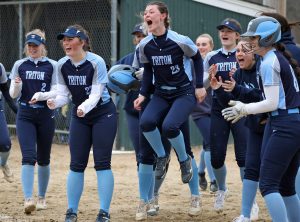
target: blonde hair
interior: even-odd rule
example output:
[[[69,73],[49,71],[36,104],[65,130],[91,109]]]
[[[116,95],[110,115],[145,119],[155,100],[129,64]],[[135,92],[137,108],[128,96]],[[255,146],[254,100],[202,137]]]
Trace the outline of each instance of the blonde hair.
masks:
[[[25,38],[27,38],[29,35],[34,34],[39,36],[46,40],[45,33],[45,32],[40,29],[35,29],[25,34]],[[48,52],[47,51],[45,46],[43,43],[42,52],[42,56],[45,57],[46,57]],[[27,43],[24,47],[23,53],[27,56],[29,56],[28,49],[28,45]]]
[[[200,35],[196,38],[196,42],[198,38],[203,37],[208,38],[209,39],[209,43],[212,49],[214,48],[214,44],[212,36],[207,33],[205,33]]]

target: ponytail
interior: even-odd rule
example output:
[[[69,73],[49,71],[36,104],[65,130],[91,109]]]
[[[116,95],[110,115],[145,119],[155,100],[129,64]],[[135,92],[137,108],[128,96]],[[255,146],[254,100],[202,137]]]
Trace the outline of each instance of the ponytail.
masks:
[[[300,82],[300,68],[298,62],[292,57],[291,53],[287,50],[286,49],[283,43],[279,42],[278,41],[275,45],[276,49],[282,53],[289,62],[295,73],[296,77],[298,81],[299,84]]]

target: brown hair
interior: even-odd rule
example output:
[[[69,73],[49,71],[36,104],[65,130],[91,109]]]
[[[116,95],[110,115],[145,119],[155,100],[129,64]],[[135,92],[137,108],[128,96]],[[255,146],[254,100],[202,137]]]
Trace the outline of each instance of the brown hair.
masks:
[[[84,52],[85,51],[89,51],[92,52],[92,48],[90,40],[89,33],[88,34],[87,30],[84,29],[83,26],[82,26],[78,24],[75,24],[68,27],[69,28],[74,28],[82,32],[86,35],[87,39],[85,40],[80,39],[80,41],[84,41],[85,43],[83,47]]]
[[[165,3],[158,1],[151,1],[153,2],[149,2],[146,6],[146,7],[150,5],[155,5],[157,6],[159,11],[163,14],[164,13],[166,13],[166,17],[164,21],[164,24],[167,29],[170,27],[170,19],[167,5]]]
[[[282,53],[289,62],[295,73],[299,83],[300,80],[300,68],[297,61],[292,57],[291,53],[287,50],[286,49],[284,44],[280,42],[279,42],[275,43],[275,45],[276,49]]]

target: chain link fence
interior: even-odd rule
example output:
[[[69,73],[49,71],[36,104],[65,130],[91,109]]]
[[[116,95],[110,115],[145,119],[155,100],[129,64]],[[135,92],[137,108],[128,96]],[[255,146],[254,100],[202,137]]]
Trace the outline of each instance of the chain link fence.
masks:
[[[48,53],[48,57],[55,60],[59,60],[64,54],[59,42],[56,38],[57,34],[64,31],[67,26],[75,24],[81,24],[89,33],[91,43],[93,52],[103,57],[107,65],[110,66],[111,56],[111,0],[51,0],[47,1],[43,0],[32,0],[30,1],[22,1],[0,2],[0,61],[9,73],[13,66],[14,62],[24,56],[23,51],[25,34],[33,29],[38,28],[44,30],[46,34],[46,45]],[[54,138],[54,142],[59,143],[67,143],[68,139],[69,113],[71,106],[67,106],[60,109],[56,110],[56,133]],[[11,135],[16,135],[15,124],[15,114],[10,110],[8,106],[4,103],[5,112]]]

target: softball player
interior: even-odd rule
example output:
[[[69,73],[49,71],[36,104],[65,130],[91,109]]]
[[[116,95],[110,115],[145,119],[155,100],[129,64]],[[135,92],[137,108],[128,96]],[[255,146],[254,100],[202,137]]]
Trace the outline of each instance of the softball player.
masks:
[[[51,87],[55,85],[56,62],[46,57],[47,53],[45,46],[45,33],[38,28],[26,34],[26,39],[24,51],[27,57],[23,59],[16,61],[10,74],[11,84],[9,91],[12,98],[18,98],[19,106],[16,122],[16,128],[22,155],[22,170],[21,175],[24,197],[25,198],[24,207],[25,213],[29,214],[36,209],[39,210],[46,209],[46,202],[45,198],[50,176],[50,158],[51,146],[55,127],[53,111],[47,108],[45,100],[55,95],[54,91],[50,91]],[[38,198],[36,205],[33,198],[34,174],[36,161],[38,165]]]
[[[227,103],[224,103],[218,98],[218,94],[223,93],[224,89],[221,87],[216,90],[213,90],[213,96],[212,103],[210,137],[211,161],[218,186],[218,189],[214,205],[214,209],[218,212],[223,210],[225,200],[228,193],[228,190],[226,186],[226,176],[227,172],[225,162],[226,153],[229,135],[231,130],[233,136],[235,153],[237,164],[239,166],[241,178],[243,178],[245,162],[246,144],[246,133],[247,129],[244,125],[244,119],[241,120],[234,124],[229,123],[225,121],[221,114],[222,109],[228,106]],[[220,78],[224,81],[230,79],[230,72],[232,68],[236,68],[238,65],[235,56],[237,42],[240,36],[241,28],[239,22],[231,18],[226,18],[220,25],[216,26],[219,31],[219,37],[223,48],[208,53],[204,61],[204,71],[210,74],[215,73],[218,80]]]
[[[199,130],[202,136],[203,140],[203,148],[200,153],[200,158],[198,170],[199,178],[199,185],[202,190],[206,190],[208,184],[205,175],[205,171],[206,165],[210,181],[210,192],[214,193],[218,190],[215,177],[213,171],[211,163],[210,142],[210,118],[212,98],[211,92],[211,88],[209,88],[207,95],[205,99],[202,103],[198,103],[191,114],[191,116]],[[195,43],[200,53],[203,60],[204,60],[207,54],[213,50],[214,45],[212,37],[208,34],[200,34],[197,38]]]
[[[166,166],[169,160],[162,143],[158,125],[162,121],[162,133],[170,142],[176,151],[180,163],[182,182],[187,183],[193,180],[197,187],[196,191],[197,195],[192,195],[192,202],[195,202],[197,213],[201,210],[199,205],[200,199],[198,187],[198,181],[197,166],[195,160],[187,155],[183,134],[179,128],[188,118],[196,103],[195,90],[191,82],[192,78],[189,58],[193,59],[196,75],[197,73],[196,92],[197,99],[201,102],[207,93],[203,87],[203,79],[202,60],[197,48],[192,41],[188,38],[168,29],[169,28],[168,7],[162,2],[151,2],[146,7],[144,14],[144,21],[150,34],[140,42],[139,49],[139,57],[141,62],[144,63],[144,71],[141,90],[139,97],[135,100],[134,105],[136,109],[140,110],[142,104],[150,94],[153,77],[155,78],[154,86],[155,88],[153,96],[142,114],[140,121],[140,125],[143,133],[157,155],[157,160],[155,174],[156,178],[162,178],[166,172]]]
[[[264,90],[265,99],[263,101],[247,104],[237,101],[231,101],[230,104],[235,106],[222,110],[225,119],[235,121],[241,117],[253,114],[269,112],[269,117],[264,134],[262,146],[260,176],[259,187],[273,221],[275,222],[300,221],[300,202],[295,190],[295,178],[299,167],[300,141],[299,135],[300,131],[300,117],[299,113],[300,101],[299,87],[297,79],[300,75],[299,68],[284,51],[285,49],[283,44],[278,43],[281,37],[280,23],[275,18],[264,16],[249,21],[247,32],[242,35],[250,37],[248,49],[263,58],[260,66],[261,86]],[[274,46],[279,49],[279,51],[274,48]]]
[[[59,60],[58,65],[58,77],[57,96],[53,99],[48,100],[47,104],[51,110],[67,104],[71,95],[73,106],[70,127],[69,139],[71,159],[70,166],[70,171],[67,180],[67,187],[68,209],[66,213],[65,222],[72,222],[77,221],[77,214],[80,198],[83,191],[84,177],[84,172],[88,162],[91,146],[93,146],[94,167],[97,175],[98,189],[100,209],[96,219],[97,222],[110,221],[109,211],[114,185],[114,180],[111,168],[111,157],[113,144],[117,128],[117,118],[115,106],[111,99],[106,86],[108,81],[107,76],[106,64],[101,57],[91,52],[90,40],[86,31],[79,25],[73,25],[68,27],[65,31],[56,37],[60,40],[66,56]]]
[[[298,62],[298,66],[300,63],[300,48],[296,45],[292,36],[291,29],[295,26],[300,23],[300,22],[289,23],[285,17],[277,13],[273,13],[263,12],[261,15],[269,16],[275,18],[281,25],[281,38],[279,42],[284,44],[286,48],[287,51],[291,53],[292,57]],[[298,195],[299,200],[300,198],[300,169],[299,167],[298,172],[296,178],[296,191]]]
[[[256,202],[254,202],[258,185],[259,178],[260,160],[261,145],[263,136],[263,132],[265,124],[265,116],[261,114],[257,115],[252,115],[247,117],[245,123],[248,128],[247,143],[247,149],[245,167],[245,174],[243,179],[242,206],[241,215],[232,221],[241,222],[253,221],[258,219],[259,208]],[[228,103],[230,99],[236,99],[245,102],[256,102],[262,100],[262,90],[259,89],[257,78],[257,72],[256,72],[258,65],[255,57],[253,53],[247,53],[242,46],[247,42],[244,40],[240,40],[236,48],[236,59],[239,65],[239,67],[230,80],[225,81],[225,83],[219,82],[218,87],[222,86],[224,88],[223,103]],[[217,81],[215,77],[210,82]]]
[[[10,96],[9,95],[9,91],[7,83],[7,77],[6,72],[4,67],[0,62],[0,91],[1,89],[0,96],[0,136],[1,134],[0,141],[0,167],[2,170],[4,177],[5,180],[11,183],[12,183],[14,179],[13,174],[7,162],[10,154],[11,145],[11,141],[9,135],[7,124],[4,113],[3,104],[1,97],[1,93],[5,98],[10,107],[15,113],[17,112],[17,108],[14,102]]]

